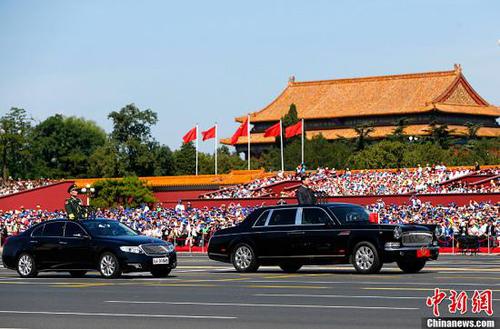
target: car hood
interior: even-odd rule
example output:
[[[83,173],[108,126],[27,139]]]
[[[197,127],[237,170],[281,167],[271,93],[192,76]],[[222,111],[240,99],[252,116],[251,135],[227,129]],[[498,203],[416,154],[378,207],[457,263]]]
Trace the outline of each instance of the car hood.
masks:
[[[113,242],[117,244],[135,246],[143,244],[158,243],[163,244],[167,243],[164,241],[159,239],[146,236],[139,235],[137,236],[99,236],[95,238],[99,240],[104,241]]]

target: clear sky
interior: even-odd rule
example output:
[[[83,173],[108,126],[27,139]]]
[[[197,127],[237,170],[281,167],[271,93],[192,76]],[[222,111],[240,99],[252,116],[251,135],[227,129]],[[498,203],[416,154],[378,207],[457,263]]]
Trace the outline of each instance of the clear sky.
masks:
[[[263,108],[286,87],[288,76],[295,75],[298,81],[453,69],[453,63],[460,63],[468,80],[487,101],[500,106],[500,1],[421,0],[415,1],[303,1],[190,1],[56,0],[0,0],[0,116],[12,106],[26,108],[38,121],[56,113],[81,116],[95,121],[109,131],[112,126],[106,114],[133,102],[142,109],[150,108],[159,114],[159,123],[153,132],[157,139],[173,148],[179,147],[182,135],[198,121],[202,129],[210,127],[214,121],[219,121],[221,138],[230,136],[237,127],[233,117]],[[213,150],[213,143],[202,144],[202,150]]]

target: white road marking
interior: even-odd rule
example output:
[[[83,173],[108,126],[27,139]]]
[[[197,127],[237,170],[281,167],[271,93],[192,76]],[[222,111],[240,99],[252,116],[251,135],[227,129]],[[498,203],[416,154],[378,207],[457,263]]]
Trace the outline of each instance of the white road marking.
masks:
[[[349,299],[353,298],[353,299],[357,298],[366,299],[412,299],[421,300],[426,298],[428,296],[387,296],[365,295],[343,295],[321,294],[317,295],[311,294],[255,294],[252,296],[261,297],[289,297],[312,298],[345,298]],[[500,301],[500,299],[493,299],[493,301]]]
[[[244,282],[249,283],[280,283],[317,284],[321,284],[325,285],[332,284],[347,284],[354,285],[352,284],[361,285],[427,285],[436,286],[437,282],[385,282],[363,281],[325,281],[308,281],[286,280],[278,280],[249,280]],[[444,282],[443,283],[439,282],[439,286],[456,286],[454,285],[463,286],[484,286],[484,283],[474,283],[452,282],[448,283]],[[496,283],[494,284],[488,283],[489,285],[496,286],[500,286],[500,283]]]
[[[114,317],[127,317],[150,318],[171,318],[194,319],[207,319],[228,320],[237,319],[237,317],[227,316],[201,315],[188,315],[166,314],[139,314],[129,313],[125,314],[117,313],[103,313],[81,312],[69,312],[47,311],[26,311],[4,310],[0,310],[0,313],[7,314],[29,314],[52,315],[60,315],[83,316],[91,316]]]
[[[137,304],[152,304],[175,305],[204,306],[213,306],[236,307],[266,307],[289,308],[299,308],[322,309],[363,309],[386,310],[417,310],[420,308],[402,307],[376,306],[341,305],[322,305],[300,304],[263,304],[241,303],[232,303],[210,302],[173,302],[151,301],[105,301],[108,303]]]

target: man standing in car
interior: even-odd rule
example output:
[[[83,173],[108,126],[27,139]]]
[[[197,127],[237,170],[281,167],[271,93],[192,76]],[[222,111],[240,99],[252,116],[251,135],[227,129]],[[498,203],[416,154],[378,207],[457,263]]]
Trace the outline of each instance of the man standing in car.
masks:
[[[78,220],[83,214],[83,207],[81,199],[76,195],[78,195],[78,191],[76,185],[72,185],[68,190],[70,194],[70,198],[66,199],[65,204],[65,208],[67,215],[68,219],[73,220]]]
[[[296,197],[299,204],[304,205],[312,205],[317,203],[317,200],[313,190],[309,187],[310,182],[309,178],[304,177],[301,181],[301,186],[297,189],[296,193]]]

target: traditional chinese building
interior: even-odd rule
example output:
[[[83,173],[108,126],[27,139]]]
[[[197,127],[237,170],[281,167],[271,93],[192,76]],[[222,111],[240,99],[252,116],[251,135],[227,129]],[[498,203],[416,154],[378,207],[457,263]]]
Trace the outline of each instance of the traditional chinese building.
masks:
[[[382,139],[393,133],[396,124],[403,118],[406,126],[404,134],[415,137],[429,134],[429,123],[448,124],[451,135],[466,137],[468,131],[467,124],[476,124],[480,127],[476,135],[480,137],[500,137],[500,128],[496,120],[500,115],[500,108],[490,104],[475,91],[465,78],[460,65],[455,65],[454,70],[435,72],[327,80],[297,82],[294,77],[290,78],[288,85],[278,97],[261,110],[250,114],[252,154],[258,154],[275,142],[275,137],[264,137],[264,131],[288,113],[290,105],[294,103],[297,108],[299,118],[304,120],[307,140],[320,133],[328,140],[343,138],[356,138],[357,134],[353,127],[366,126],[374,128],[369,137],[375,139]],[[240,137],[236,145],[237,152],[247,152],[247,137]],[[237,122],[243,122],[245,116],[235,118]],[[221,143],[230,144],[230,139],[222,139]]]

